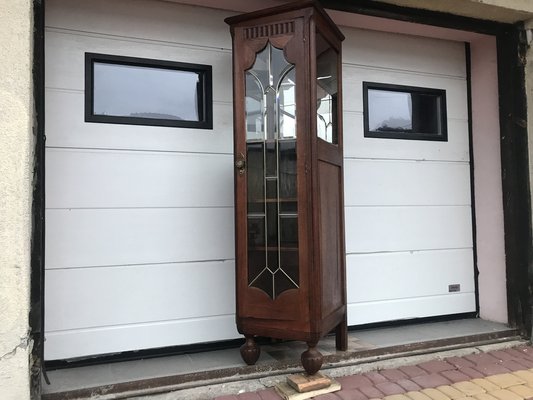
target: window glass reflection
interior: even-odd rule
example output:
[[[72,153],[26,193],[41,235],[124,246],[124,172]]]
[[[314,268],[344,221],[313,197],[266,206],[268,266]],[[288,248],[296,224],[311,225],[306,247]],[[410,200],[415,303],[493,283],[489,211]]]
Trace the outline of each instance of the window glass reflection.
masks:
[[[278,112],[279,116],[278,120],[279,124],[279,132],[280,138],[296,138],[296,109],[295,86],[295,69],[291,68],[286,74],[280,84],[278,93]]]
[[[412,110],[411,95],[408,93],[369,89],[368,91],[369,119],[369,129],[372,131],[383,131],[388,130],[412,132]]]
[[[337,74],[338,56],[337,52],[333,49],[320,33],[317,32],[316,39],[317,69],[317,80],[316,84],[317,96],[317,133],[318,137],[330,143],[337,144],[337,125],[336,121],[337,115],[337,105],[338,83]]]
[[[406,135],[416,138],[416,136],[442,136],[445,132],[445,106],[444,91],[427,89],[426,93],[422,88],[415,88],[411,91],[407,90],[390,90],[378,88],[368,88],[367,95],[368,131],[376,133]]]
[[[150,67],[125,65],[95,62],[93,83],[94,87],[93,98],[93,115],[112,116],[125,116],[129,117],[173,120],[200,121],[200,114],[198,108],[198,96],[200,77],[196,72]]]
[[[263,95],[264,91],[258,78],[253,74],[247,71],[246,76],[246,93],[245,102],[246,122],[247,140],[262,140],[264,135],[264,112]]]
[[[251,69],[246,72],[246,82],[245,91],[246,95],[245,104],[247,140],[273,140],[281,138],[292,138],[296,136],[295,74],[294,66],[285,59],[283,50],[273,47],[269,42],[265,48],[256,55],[256,59]]]

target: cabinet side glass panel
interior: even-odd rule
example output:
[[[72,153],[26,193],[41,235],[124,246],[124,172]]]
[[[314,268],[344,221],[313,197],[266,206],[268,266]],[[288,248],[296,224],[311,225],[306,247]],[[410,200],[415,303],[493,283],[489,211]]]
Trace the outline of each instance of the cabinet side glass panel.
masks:
[[[317,75],[316,86],[317,102],[316,106],[317,120],[317,136],[326,141],[333,144],[338,144],[337,131],[337,115],[338,81],[337,71],[338,61],[338,54],[335,49],[331,47],[324,37],[317,30],[316,39],[316,67]]]

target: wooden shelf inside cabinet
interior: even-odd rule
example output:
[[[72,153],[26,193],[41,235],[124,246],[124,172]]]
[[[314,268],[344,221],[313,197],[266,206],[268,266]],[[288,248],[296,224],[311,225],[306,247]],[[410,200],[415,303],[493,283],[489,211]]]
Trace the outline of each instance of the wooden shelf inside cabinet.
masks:
[[[267,247],[263,246],[249,246],[248,249],[252,251],[299,251],[298,247],[283,247],[271,246]]]
[[[253,337],[260,336],[304,340],[309,347],[302,355],[302,365],[310,376],[320,369],[323,358],[316,348],[319,339],[335,329],[337,349],[345,350],[347,345],[343,183],[341,46],[344,36],[316,1],[302,0],[273,8],[227,18],[233,42],[234,143],[235,161],[235,208],[237,328],[247,339],[240,352],[246,364],[255,364],[261,352]],[[281,242],[290,245],[278,247],[278,239],[289,239]],[[288,204],[294,211],[286,212]]]
[[[252,200],[248,200],[248,203],[256,204],[265,203],[289,203],[293,202],[293,203],[297,202],[297,199],[293,198],[291,199],[266,199]]]

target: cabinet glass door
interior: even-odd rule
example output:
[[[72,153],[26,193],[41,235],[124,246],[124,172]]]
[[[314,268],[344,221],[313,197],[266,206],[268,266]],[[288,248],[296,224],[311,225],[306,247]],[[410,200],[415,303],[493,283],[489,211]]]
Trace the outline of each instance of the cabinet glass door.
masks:
[[[256,55],[255,63],[246,73],[245,98],[247,179],[248,285],[262,290],[274,299],[286,290],[299,288],[298,253],[298,223],[296,145],[295,67],[285,59],[283,51],[268,43],[265,48]]]

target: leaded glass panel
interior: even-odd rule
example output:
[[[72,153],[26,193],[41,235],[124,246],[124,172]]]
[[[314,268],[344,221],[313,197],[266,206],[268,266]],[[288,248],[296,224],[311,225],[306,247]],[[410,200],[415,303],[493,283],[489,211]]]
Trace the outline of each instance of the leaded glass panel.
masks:
[[[338,89],[337,66],[338,54],[329,44],[321,34],[317,31],[316,40],[316,52],[317,56],[316,60],[317,76],[316,89],[317,93],[317,103],[316,107],[317,113],[317,136],[326,141],[333,144],[337,144],[337,99]]]
[[[299,288],[298,253],[297,178],[296,173],[296,116],[295,69],[284,57],[283,51],[269,44],[257,54],[254,65],[246,73],[246,117],[248,210],[248,285],[261,289],[274,299],[284,291]]]

